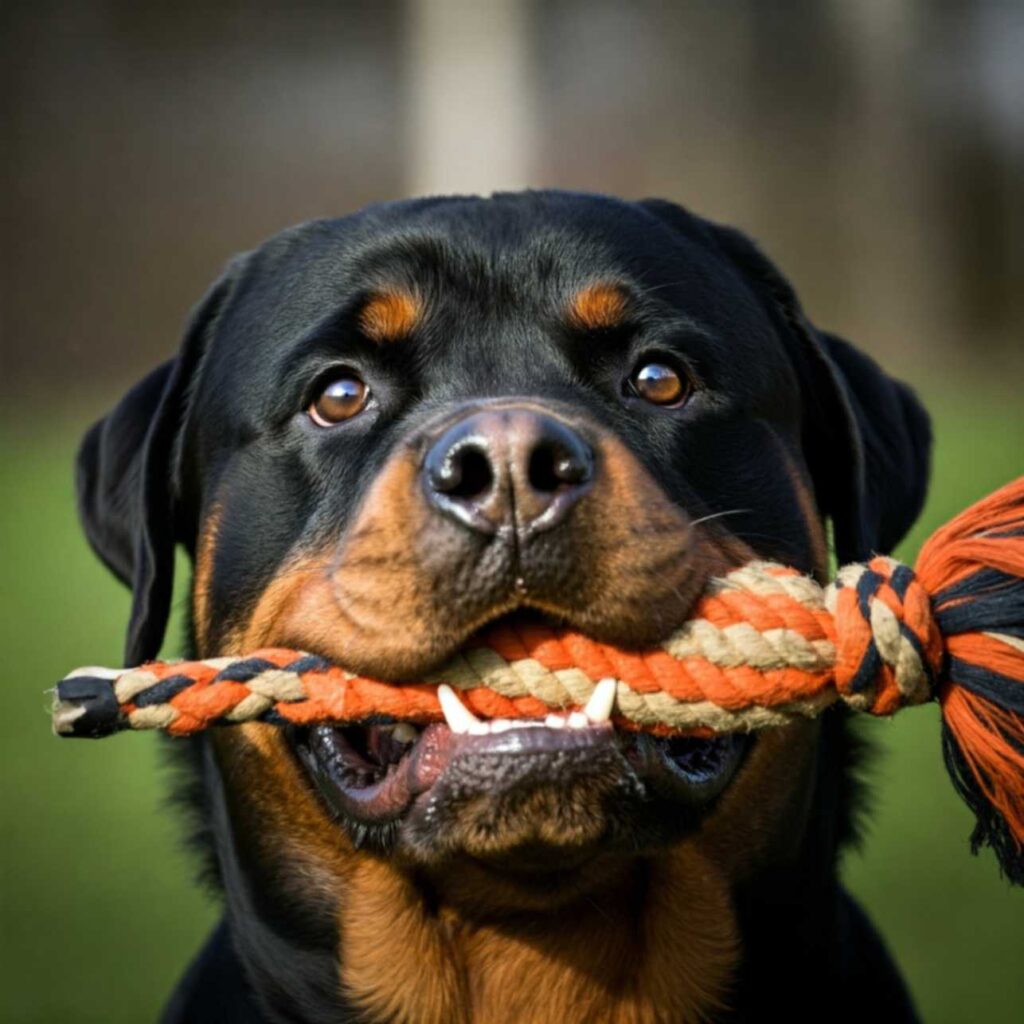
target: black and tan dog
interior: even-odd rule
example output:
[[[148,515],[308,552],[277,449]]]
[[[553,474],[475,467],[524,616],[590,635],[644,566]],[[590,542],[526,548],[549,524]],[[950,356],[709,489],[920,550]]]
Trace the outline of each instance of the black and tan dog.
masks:
[[[176,542],[194,558],[190,647],[200,656],[274,645],[302,648],[385,678],[415,678],[497,617],[546,616],[620,645],[653,643],[683,619],[706,578],[759,553],[824,575],[829,520],[841,560],[892,548],[920,511],[930,450],[927,417],[911,394],[847,344],[810,326],[787,282],[744,236],[659,201],[633,203],[579,194],[544,192],[394,203],[288,231],[233,263],[198,308],[178,356],[146,377],[85,439],[78,466],[82,519],[95,550],[135,594],[126,660],[155,656],[165,628]],[[748,739],[630,740],[584,723],[469,731],[466,711],[451,706],[447,725],[287,731],[254,723],[174,743],[185,754],[198,830],[225,907],[224,920],[171,999],[167,1022],[632,1022],[914,1019],[904,988],[874,930],[837,881],[837,858],[855,833],[858,747],[841,712]]]

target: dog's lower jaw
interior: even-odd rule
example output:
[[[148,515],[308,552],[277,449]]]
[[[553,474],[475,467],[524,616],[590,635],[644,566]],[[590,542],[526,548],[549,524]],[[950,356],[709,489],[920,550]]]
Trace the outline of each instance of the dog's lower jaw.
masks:
[[[729,1000],[730,983],[740,963],[740,948],[730,882],[702,837],[696,835],[649,857],[624,860],[602,885],[562,907],[519,911],[469,909],[395,860],[352,849],[338,827],[328,821],[292,759],[281,756],[279,730],[264,726],[242,726],[214,735],[219,780],[261,779],[260,788],[222,789],[224,828],[220,837],[229,911],[237,948],[262,1001],[278,1004],[288,989],[316,1011],[308,1019],[330,1019],[347,1005],[361,1022],[427,1024],[545,1020],[575,1022],[599,1020],[627,1024],[664,1024],[712,1019]],[[333,969],[299,994],[295,987],[315,961]],[[284,962],[266,940],[278,936],[301,961]],[[267,910],[272,891],[274,911],[266,921],[257,904]]]
[[[761,736],[746,766],[722,796],[714,816],[693,834],[651,855],[623,861],[601,881],[565,905],[487,911],[481,902],[448,890],[444,878],[427,887],[388,860],[360,859],[338,912],[340,976],[345,996],[373,1022],[489,1022],[556,1021],[575,1024],[593,1020],[618,1024],[673,1024],[714,1020],[729,1012],[745,956],[734,901],[736,886],[757,873],[759,864],[792,863],[803,840],[818,731],[815,725],[802,723]]]
[[[817,729],[809,726],[770,731],[759,739],[741,772],[719,800],[715,813],[698,831],[659,852],[630,860],[569,903],[545,907],[469,906],[394,859],[354,849],[323,808],[277,728],[249,724],[212,735],[222,806],[218,833],[231,921],[239,954],[258,989],[290,1003],[303,976],[309,982],[310,1020],[328,1020],[348,1005],[366,1022],[517,1022],[526,1020],[603,1021],[643,1024],[714,1019],[728,1006],[743,956],[733,898],[736,886],[760,864],[791,860],[801,835]],[[266,943],[268,929],[292,950],[285,960]]]
[[[225,865],[229,913],[240,956],[265,1001],[288,1006],[305,977],[310,1020],[328,1020],[352,1006],[364,1022],[402,1022],[604,1021],[640,1024],[715,1019],[731,1001],[731,982],[742,966],[739,928],[733,906],[735,886],[761,863],[789,859],[801,836],[816,733],[814,726],[794,726],[762,735],[716,805],[715,813],[695,832],[658,852],[628,860],[569,902],[512,909],[509,901],[477,906],[418,880],[417,870],[394,859],[355,849],[326,811],[279,729],[252,723],[211,735],[224,803],[218,841],[237,850],[235,866]],[[268,929],[291,949],[286,961],[266,943]]]
[[[543,1019],[574,1024],[598,1020],[612,1024],[663,1024],[709,1020],[727,1005],[730,982],[739,964],[739,936],[727,881],[694,843],[686,842],[658,856],[631,862],[612,885],[559,911],[488,917],[467,916],[447,902],[435,903],[415,878],[383,860],[367,858],[358,863],[339,914],[340,978],[346,998],[362,1010],[367,1020],[408,1024],[510,1024]]]

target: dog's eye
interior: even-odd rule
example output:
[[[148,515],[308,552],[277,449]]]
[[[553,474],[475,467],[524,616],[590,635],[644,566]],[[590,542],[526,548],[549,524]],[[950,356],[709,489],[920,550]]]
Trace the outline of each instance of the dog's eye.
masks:
[[[369,388],[359,377],[352,373],[348,373],[331,381],[309,407],[308,414],[315,424],[322,427],[330,426],[351,418],[358,414],[365,408],[370,395]]]
[[[688,381],[674,368],[664,363],[650,362],[642,365],[635,371],[630,379],[630,386],[637,395],[650,403],[663,406],[679,406],[687,398],[690,390]]]

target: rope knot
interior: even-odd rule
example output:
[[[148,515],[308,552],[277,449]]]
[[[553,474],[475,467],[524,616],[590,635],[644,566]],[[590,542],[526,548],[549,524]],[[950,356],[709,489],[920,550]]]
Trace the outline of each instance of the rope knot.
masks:
[[[902,707],[926,702],[936,695],[935,688],[944,657],[941,635],[933,614],[931,598],[911,568],[888,557],[879,556],[866,563],[858,563],[843,567],[826,591],[826,606],[834,617],[836,644],[835,685],[840,696],[853,707],[877,715],[890,715]]]

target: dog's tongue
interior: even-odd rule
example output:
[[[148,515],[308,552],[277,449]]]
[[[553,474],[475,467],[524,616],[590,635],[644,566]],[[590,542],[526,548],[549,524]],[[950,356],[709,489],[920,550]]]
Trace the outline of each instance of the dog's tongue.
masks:
[[[312,727],[298,746],[298,753],[329,802],[341,813],[355,814],[364,821],[390,820],[400,813],[418,796],[432,786],[449,762],[455,736],[446,724],[432,724],[424,729],[421,735],[404,753],[397,749],[390,729],[374,726],[366,729],[366,750],[377,766],[371,765],[348,741],[342,728],[324,725]]]
[[[424,792],[434,784],[443,772],[459,742],[459,737],[447,724],[435,723],[427,726],[409,756],[407,765],[400,766],[406,770],[408,791],[414,797]]]

